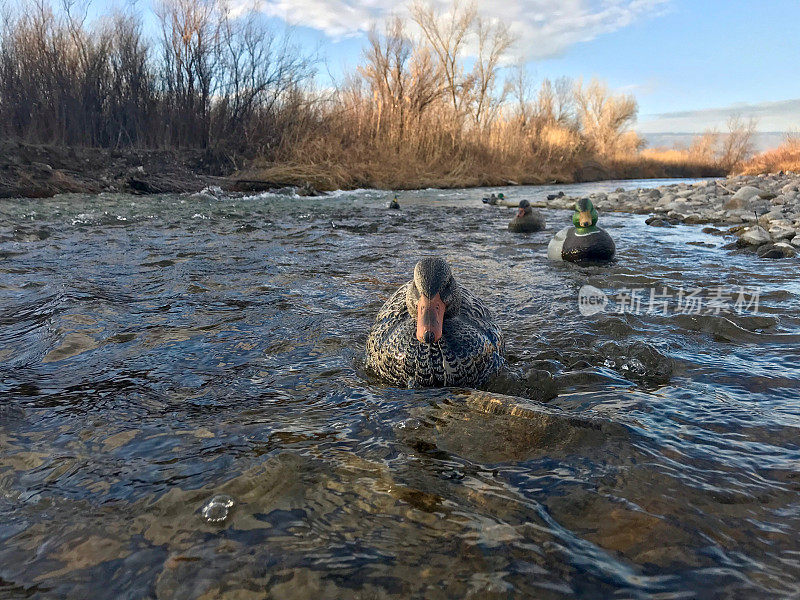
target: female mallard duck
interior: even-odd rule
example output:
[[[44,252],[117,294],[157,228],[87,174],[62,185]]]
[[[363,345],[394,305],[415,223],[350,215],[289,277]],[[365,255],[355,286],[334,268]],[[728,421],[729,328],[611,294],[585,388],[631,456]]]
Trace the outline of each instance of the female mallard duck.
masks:
[[[504,344],[502,334],[482,300],[457,283],[446,260],[436,257],[421,259],[415,266],[413,280],[399,288],[381,308],[367,340],[366,353],[366,366],[383,379],[397,385],[436,386],[477,385],[502,368]]]
[[[598,214],[594,206],[588,198],[582,198],[576,204],[573,219],[573,227],[567,227],[558,232],[550,242],[548,248],[548,258],[555,260],[563,260],[576,262],[587,261],[606,261],[612,259],[615,253],[615,244],[609,234],[604,230],[596,226],[598,219]]]
[[[543,215],[537,211],[533,210],[528,200],[523,199],[519,204],[519,209],[516,217],[511,220],[508,225],[508,229],[514,232],[536,232],[544,229],[546,225],[545,219]]]

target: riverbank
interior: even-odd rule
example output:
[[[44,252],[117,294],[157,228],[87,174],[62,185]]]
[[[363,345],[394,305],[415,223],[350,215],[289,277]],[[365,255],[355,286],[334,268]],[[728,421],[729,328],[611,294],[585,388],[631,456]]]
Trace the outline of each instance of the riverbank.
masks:
[[[795,256],[800,242],[800,172],[781,172],[769,174],[736,176],[723,179],[705,180],[694,184],[684,183],[672,184],[650,189],[627,190],[619,189],[612,193],[593,193],[588,196],[599,211],[622,212],[653,215],[646,222],[656,227],[669,227],[680,223],[724,225],[729,228],[725,231],[709,228],[709,232],[734,235],[738,238],[730,247],[753,247],[761,257],[778,258]],[[553,195],[544,200],[532,201],[532,205],[541,208],[571,209],[578,197]]]
[[[238,176],[243,161],[226,153],[207,150],[157,150],[137,149],[111,150],[99,148],[66,147],[5,142],[0,145],[0,198],[45,198],[64,193],[131,193],[135,194],[192,193],[215,187],[228,192],[254,192],[277,189],[284,185],[279,181],[269,181]],[[290,182],[299,194],[312,195],[318,193],[305,181],[299,179]]]
[[[292,188],[302,195],[313,195],[331,190],[365,188],[407,190],[431,188],[447,188],[587,182],[614,179],[630,179],[696,177],[723,175],[714,165],[664,163],[650,159],[633,157],[604,165],[594,160],[565,161],[559,169],[538,172],[519,168],[510,170],[486,165],[465,170],[449,163],[422,165],[407,161],[388,160],[348,164],[345,158],[335,164],[264,163],[212,150],[159,150],[137,149],[112,150],[100,148],[72,147],[6,142],[0,144],[0,198],[26,197],[42,198],[64,193],[87,193],[116,192],[140,194],[173,193],[193,193],[215,186],[226,192],[256,192]]]

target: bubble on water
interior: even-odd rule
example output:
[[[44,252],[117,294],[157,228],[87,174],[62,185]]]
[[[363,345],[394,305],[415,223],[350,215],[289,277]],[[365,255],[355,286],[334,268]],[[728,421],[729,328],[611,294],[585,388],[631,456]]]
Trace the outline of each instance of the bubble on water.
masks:
[[[667,383],[672,375],[672,360],[652,346],[638,341],[630,343],[608,341],[599,346],[603,355],[603,366],[617,371],[624,377],[636,383],[648,385]]]
[[[412,417],[399,422],[395,428],[410,431],[415,431],[421,428],[422,425],[419,419]]]
[[[223,494],[219,494],[214,496],[203,505],[200,511],[203,519],[209,523],[220,523],[226,520],[229,516],[235,504],[235,500],[231,497]]]
[[[639,375],[643,375],[647,374],[647,369],[641,361],[636,358],[630,358],[621,365],[621,369],[627,371],[632,371]]]

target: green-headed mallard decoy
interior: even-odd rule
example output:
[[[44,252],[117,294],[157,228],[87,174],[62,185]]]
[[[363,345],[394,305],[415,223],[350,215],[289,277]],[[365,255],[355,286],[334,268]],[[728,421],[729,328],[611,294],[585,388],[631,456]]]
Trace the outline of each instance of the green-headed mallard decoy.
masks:
[[[448,263],[443,258],[432,257],[419,260],[414,269],[413,280],[400,287],[381,308],[368,337],[366,348],[366,366],[384,380],[397,385],[434,386],[477,385],[499,370],[503,363],[504,342],[500,329],[483,301],[456,281]]]
[[[594,206],[588,198],[582,198],[576,203],[573,218],[573,227],[568,227],[559,231],[550,242],[548,248],[548,258],[555,260],[564,260],[576,262],[587,261],[606,261],[612,259],[615,253],[615,244],[609,234],[604,230],[596,226],[598,219],[598,214]]]
[[[528,200],[522,199],[519,204],[519,208],[516,216],[508,223],[508,230],[515,232],[534,232],[542,230],[546,227],[545,217],[539,212],[533,210]]]
[[[400,209],[400,205],[399,204],[397,195],[395,195],[389,204],[387,208],[392,209]]]
[[[493,192],[489,197],[485,197],[482,199],[483,203],[488,204],[492,206],[496,206],[515,207],[519,205],[512,201],[506,199],[503,193],[498,193],[496,196]]]

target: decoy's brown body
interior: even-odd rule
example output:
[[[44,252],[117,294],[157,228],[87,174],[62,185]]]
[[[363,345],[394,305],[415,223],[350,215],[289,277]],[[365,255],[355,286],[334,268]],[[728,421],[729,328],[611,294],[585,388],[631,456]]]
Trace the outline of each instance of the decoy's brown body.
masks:
[[[516,217],[511,220],[508,225],[508,229],[513,232],[534,232],[543,230],[546,226],[546,222],[544,216],[537,211],[534,211],[528,200],[523,199],[518,205],[519,209]]]
[[[388,382],[403,386],[423,386],[434,387],[478,384],[497,372],[503,365],[504,343],[502,333],[482,300],[458,284],[445,260],[440,258],[426,258],[417,263],[414,270],[414,279],[398,289],[381,308],[367,340],[366,363],[369,370]]]

